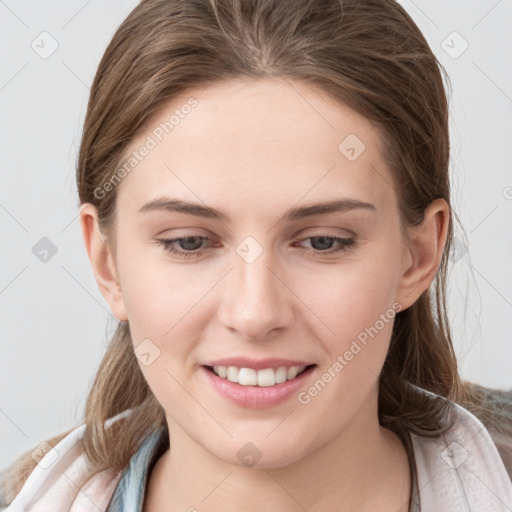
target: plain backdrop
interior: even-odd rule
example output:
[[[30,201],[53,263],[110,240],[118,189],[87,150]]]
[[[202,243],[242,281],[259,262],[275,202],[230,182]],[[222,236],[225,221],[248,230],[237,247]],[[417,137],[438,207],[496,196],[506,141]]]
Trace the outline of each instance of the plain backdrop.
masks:
[[[75,424],[81,418],[86,395],[116,322],[95,282],[81,235],[75,177],[75,164],[90,87],[100,58],[117,27],[136,4],[135,0],[90,0],[44,1],[0,0],[0,96],[1,142],[0,223],[1,242],[0,289],[0,467],[4,467],[24,451]],[[453,208],[463,224],[468,243],[455,222],[456,244],[450,278],[449,303],[454,341],[463,378],[493,387],[512,388],[512,338],[509,320],[512,316],[512,0],[401,0],[449,74],[453,90],[450,97],[451,123]],[[48,251],[45,262],[41,260],[41,247]]]

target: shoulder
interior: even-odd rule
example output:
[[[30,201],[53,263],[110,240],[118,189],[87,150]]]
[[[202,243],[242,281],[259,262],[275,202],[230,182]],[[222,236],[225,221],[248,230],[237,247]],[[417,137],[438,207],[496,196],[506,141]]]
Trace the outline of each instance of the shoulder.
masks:
[[[486,408],[482,408],[482,419],[486,421],[487,425],[472,412],[457,403],[447,400],[451,404],[455,420],[452,426],[440,436],[432,437],[411,434],[422,505],[428,510],[444,510],[448,504],[452,507],[445,510],[479,510],[492,508],[495,512],[512,509],[512,485],[510,477],[510,450],[499,451],[496,432],[501,431],[510,418],[505,411],[503,418],[498,414],[483,414]],[[510,446],[511,436],[509,430],[502,440],[506,440],[505,446]],[[441,505],[439,496],[443,497],[443,505]],[[497,424],[497,429],[491,428]]]
[[[509,476],[512,482],[512,389],[507,390],[495,389],[472,383],[466,384],[482,396],[486,405],[480,414],[479,410],[475,410],[474,413],[485,426],[497,449]]]
[[[73,428],[46,440],[31,448],[22,454],[8,466],[0,472],[0,506],[4,507],[11,503],[18,494],[38,465],[49,464],[49,460],[57,453],[55,449],[57,445],[72,433]]]
[[[76,482],[80,482],[87,474],[89,468],[82,441],[85,428],[85,423],[69,431],[53,446],[47,441],[40,443],[36,448],[25,453],[21,458],[32,459],[31,470],[21,485],[16,484],[13,490],[12,485],[16,478],[12,478],[9,483],[6,478],[1,484],[2,504],[6,508],[0,509],[9,512],[20,512],[29,509],[34,512],[49,510],[78,510],[74,507],[86,506],[85,511],[91,499],[99,507],[95,510],[105,510],[113,493],[120,476],[120,471],[108,470],[104,471],[92,479],[77,493],[77,487]],[[4,480],[5,470],[0,477]],[[19,473],[23,473],[17,468]]]
[[[71,461],[78,458],[83,426],[74,428],[63,436],[57,436],[58,442],[49,444],[52,440],[42,442],[36,447],[26,452],[6,471],[2,472],[2,504],[10,503],[8,510],[21,510],[48,490],[51,482],[57,480],[58,471],[62,472],[69,468]],[[21,479],[25,480],[20,488]]]

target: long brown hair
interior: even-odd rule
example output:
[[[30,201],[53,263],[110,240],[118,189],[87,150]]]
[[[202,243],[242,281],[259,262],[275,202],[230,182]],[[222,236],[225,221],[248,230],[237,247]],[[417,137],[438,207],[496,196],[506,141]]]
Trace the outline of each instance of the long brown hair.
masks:
[[[436,58],[418,27],[404,9],[394,0],[142,0],[119,27],[104,54],[92,84],[78,160],[77,179],[80,203],[91,203],[97,208],[100,225],[114,251],[116,243],[112,235],[116,219],[116,187],[105,194],[106,186],[122,163],[127,146],[165,104],[181,93],[221,81],[242,77],[252,79],[275,77],[300,81],[323,91],[373,122],[382,140],[383,157],[392,170],[403,228],[421,223],[426,206],[439,197],[450,203],[448,104],[443,77],[449,87],[449,76]],[[446,310],[446,281],[452,246],[454,210],[450,210],[449,232],[438,272],[430,288],[410,307],[396,314],[389,351],[379,379],[379,422],[398,434],[411,454],[408,432],[436,437],[449,428],[454,420],[449,402],[420,394],[415,385],[469,408],[493,432],[502,457],[508,457],[508,433],[499,422],[497,413],[508,401],[496,393],[460,380]],[[120,322],[98,370],[85,406],[83,449],[91,464],[89,478],[106,469],[122,470],[145,435],[166,424],[164,412],[141,373],[131,341],[128,323]],[[10,502],[36,463],[25,453],[4,473],[3,494]],[[131,407],[133,413],[106,430],[104,421]],[[69,431],[49,441],[52,446]]]

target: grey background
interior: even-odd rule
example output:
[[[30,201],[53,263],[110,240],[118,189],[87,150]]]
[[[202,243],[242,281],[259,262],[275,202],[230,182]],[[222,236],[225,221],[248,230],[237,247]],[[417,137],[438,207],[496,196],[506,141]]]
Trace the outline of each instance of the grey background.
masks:
[[[97,0],[33,1],[0,0],[1,73],[0,78],[1,159],[0,206],[1,259],[0,272],[0,467],[4,467],[25,450],[66,429],[80,419],[86,395],[116,322],[96,285],[82,238],[78,217],[78,205],[74,169],[90,85],[103,52],[115,30],[137,2],[124,0],[101,2]],[[512,0],[404,0],[400,2],[417,22],[449,74],[453,87],[451,111],[453,209],[458,213],[468,237],[467,252],[457,225],[455,234],[462,242],[453,254],[449,301],[454,340],[463,378],[493,387],[512,388],[512,335],[508,320],[512,314],[512,30]],[[35,254],[46,236],[58,251],[44,263]],[[45,59],[32,48],[48,51],[54,39],[59,47]],[[465,40],[470,47],[460,55]]]

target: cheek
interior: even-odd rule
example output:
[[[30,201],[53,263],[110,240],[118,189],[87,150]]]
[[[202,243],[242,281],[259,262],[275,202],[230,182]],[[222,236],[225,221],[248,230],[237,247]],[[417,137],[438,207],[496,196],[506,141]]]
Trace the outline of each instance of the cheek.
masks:
[[[337,333],[348,332],[353,333],[353,329],[358,327],[361,329],[374,323],[382,313],[392,306],[396,295],[396,272],[385,259],[379,258],[363,261],[352,261],[346,264],[334,265],[330,268],[301,279],[299,292],[313,312],[318,312],[321,319]]]
[[[132,251],[127,261],[120,261],[120,269],[123,298],[127,313],[131,336],[136,353],[140,344],[147,343],[150,353],[158,353],[158,358],[149,366],[140,366],[151,387],[163,381],[168,383],[170,377],[165,370],[174,373],[188,370],[189,366],[181,364],[188,356],[200,329],[200,316],[204,310],[205,301],[200,301],[218,279],[217,275],[206,275],[198,283],[198,277],[193,275],[192,271],[166,262],[164,257],[155,258],[153,254],[139,255]]]
[[[333,363],[340,358],[340,364],[343,368],[343,372],[332,371],[338,375],[344,374],[344,378],[336,379],[338,383],[344,382],[343,386],[352,386],[365,380],[369,382],[380,373],[382,365],[386,357],[394,321],[397,311],[394,307],[396,292],[396,272],[390,267],[393,257],[384,258],[381,253],[374,258],[345,265],[333,266],[331,272],[317,273],[314,279],[310,278],[302,283],[302,290],[305,297],[304,301],[321,321],[320,323],[314,316],[311,321],[318,325],[316,336],[321,339]]]
[[[319,328],[336,340],[343,340],[356,336],[366,328],[370,328],[393,303],[396,285],[392,266],[396,267],[398,260],[391,244],[377,241],[337,263],[311,263],[311,268],[292,269],[282,275],[299,299],[299,308],[305,307],[303,321],[309,320],[319,323]],[[217,284],[219,273],[218,266],[202,262],[193,270],[194,265],[173,263],[166,256],[164,248],[150,246],[137,251],[127,245],[119,252],[119,265],[122,282],[123,297],[130,323],[138,338],[155,336],[159,340],[169,336],[169,330],[173,329],[173,334],[187,330],[186,326],[200,321],[200,317],[209,303],[205,294]],[[297,301],[293,297],[284,292],[283,300]]]
[[[144,250],[135,251],[126,249],[119,257],[119,265],[123,298],[130,324],[141,325],[151,325],[154,331],[162,330],[162,326],[171,323],[173,318],[181,316],[190,308],[191,294],[195,288],[193,284],[185,278],[184,272],[177,266],[165,261],[165,255],[160,254],[165,250],[155,247],[150,247]]]

